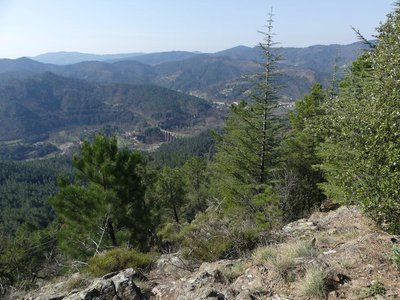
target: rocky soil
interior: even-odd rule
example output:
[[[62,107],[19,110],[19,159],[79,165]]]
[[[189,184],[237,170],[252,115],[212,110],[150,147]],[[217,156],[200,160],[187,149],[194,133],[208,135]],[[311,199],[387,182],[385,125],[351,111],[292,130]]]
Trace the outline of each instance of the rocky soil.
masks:
[[[163,254],[155,265],[154,269],[144,276],[129,269],[107,275],[101,278],[91,278],[87,275],[78,273],[57,283],[48,284],[28,293],[15,292],[7,298],[14,299],[33,300],[102,299],[107,300],[148,299],[152,300],[233,299],[278,299],[394,299],[400,298],[400,273],[392,261],[392,248],[400,241],[400,237],[390,235],[376,228],[373,222],[362,215],[357,207],[339,207],[334,211],[314,213],[310,218],[296,221],[285,226],[279,234],[281,243],[270,247],[276,249],[278,254],[284,257],[289,246],[303,243],[313,249],[311,254],[296,258],[283,269],[278,263],[263,262],[256,256],[257,250],[238,260],[222,260],[211,263],[204,263],[197,267],[175,254]],[[323,296],[312,296],[303,293],[309,267],[316,267],[323,270],[325,291]]]

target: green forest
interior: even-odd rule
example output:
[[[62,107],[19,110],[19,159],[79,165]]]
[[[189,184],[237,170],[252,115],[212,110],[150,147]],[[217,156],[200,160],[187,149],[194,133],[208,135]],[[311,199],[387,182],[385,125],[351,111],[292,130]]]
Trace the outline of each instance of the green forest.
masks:
[[[383,229],[391,233],[400,234],[400,33],[400,4],[397,5],[384,24],[379,25],[376,42],[366,42],[364,51],[353,63],[342,80],[338,81],[333,78],[329,88],[316,83],[304,98],[297,101],[293,110],[286,116],[277,116],[279,86],[277,85],[279,57],[270,49],[274,46],[272,20],[268,21],[260,48],[264,56],[263,68],[249,98],[231,106],[222,130],[205,132],[196,137],[177,139],[152,152],[140,152],[121,147],[116,136],[98,135],[91,140],[83,142],[74,157],[29,161],[0,161],[0,282],[27,288],[39,278],[46,278],[78,270],[84,270],[98,276],[127,267],[146,271],[160,254],[179,251],[196,262],[240,257],[268,239],[271,232],[287,223],[309,215],[327,199],[343,205],[356,204]]]

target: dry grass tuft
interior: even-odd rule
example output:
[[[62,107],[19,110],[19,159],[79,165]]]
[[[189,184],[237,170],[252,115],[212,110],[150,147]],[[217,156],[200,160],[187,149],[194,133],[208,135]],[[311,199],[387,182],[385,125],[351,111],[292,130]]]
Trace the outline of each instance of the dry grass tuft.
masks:
[[[278,276],[286,281],[291,281],[295,279],[290,275],[290,271],[294,269],[298,264],[298,260],[302,258],[312,258],[318,255],[317,251],[311,243],[303,241],[294,242],[285,244],[278,246],[269,246],[257,248],[253,254],[253,258],[258,265],[265,265],[271,268]]]
[[[77,274],[73,274],[66,282],[64,288],[67,292],[70,292],[74,290],[80,290],[85,288],[88,287],[91,281],[90,280],[90,276],[87,275],[89,274],[81,273],[75,273]]]
[[[307,269],[303,278],[299,281],[298,285],[298,289],[299,295],[305,297],[313,299],[324,299],[326,295],[326,280],[328,272],[319,266],[312,266]]]

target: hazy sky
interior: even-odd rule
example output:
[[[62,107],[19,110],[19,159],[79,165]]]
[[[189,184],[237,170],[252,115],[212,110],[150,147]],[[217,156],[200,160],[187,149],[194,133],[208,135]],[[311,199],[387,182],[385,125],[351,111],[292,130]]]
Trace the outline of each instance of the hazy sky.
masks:
[[[356,27],[368,38],[375,33],[375,29],[392,9],[394,0],[0,0],[0,57],[16,58],[22,56],[32,56],[46,52],[65,51],[74,51],[103,54],[110,53],[143,52],[152,52],[178,50],[213,52],[240,45],[255,46],[262,37],[258,32],[266,23],[268,13],[272,5],[275,16],[274,31],[281,46],[292,46],[301,47],[315,44],[350,43],[357,40],[350,26]]]

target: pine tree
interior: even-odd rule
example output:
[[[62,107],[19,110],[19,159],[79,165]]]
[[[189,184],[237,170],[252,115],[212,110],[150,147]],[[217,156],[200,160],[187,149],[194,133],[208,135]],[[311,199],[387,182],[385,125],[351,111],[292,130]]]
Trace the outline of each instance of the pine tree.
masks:
[[[276,107],[276,98],[275,65],[277,58],[271,51],[274,44],[272,40],[272,13],[271,11],[263,42],[259,44],[264,57],[263,73],[259,77],[259,83],[252,96],[250,104],[242,101],[237,105],[231,105],[229,117],[225,120],[224,135],[217,137],[217,151],[214,162],[214,176],[215,192],[226,207],[241,207],[255,215],[263,211],[268,205],[268,197],[257,197],[256,196],[265,192],[270,195],[270,183],[273,177],[272,171],[276,163],[276,140],[277,124],[271,111]]]
[[[325,114],[324,104],[328,96],[326,92],[320,84],[315,84],[312,88],[309,94],[304,96],[302,100],[296,102],[294,111],[290,112],[290,123],[291,129],[281,142],[280,149],[280,180],[278,186],[281,197],[281,203],[283,210],[283,217],[285,221],[291,221],[305,216],[319,205],[324,198],[324,196],[318,185],[323,182],[322,172],[315,167],[320,164],[321,160],[317,155],[317,148],[324,138],[324,136],[319,129],[321,121]]]
[[[141,249],[146,248],[147,244],[149,227],[149,209],[144,200],[144,189],[138,169],[141,161],[139,152],[131,152],[126,149],[118,149],[116,137],[108,138],[98,134],[92,143],[84,142],[79,155],[74,156],[73,163],[76,173],[75,183],[62,182],[60,192],[49,200],[62,224],[61,237],[61,245],[74,256],[88,256],[108,245],[119,246],[123,240],[117,236],[124,235],[130,245],[134,245]]]
[[[185,203],[185,194],[184,185],[181,173],[179,169],[173,169],[166,166],[160,173],[157,180],[155,184],[154,191],[156,195],[158,204],[160,205],[160,209],[169,212],[165,215],[171,214],[173,219],[178,225],[182,222],[181,218],[182,214],[182,208]]]
[[[209,177],[207,161],[206,159],[198,157],[193,157],[186,162],[182,168],[183,180],[185,186],[187,202],[184,209],[187,222],[191,222],[199,212],[206,210],[207,206],[207,201],[206,201],[209,197]]]

